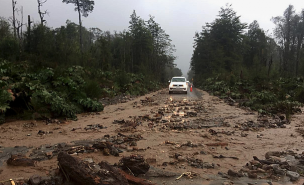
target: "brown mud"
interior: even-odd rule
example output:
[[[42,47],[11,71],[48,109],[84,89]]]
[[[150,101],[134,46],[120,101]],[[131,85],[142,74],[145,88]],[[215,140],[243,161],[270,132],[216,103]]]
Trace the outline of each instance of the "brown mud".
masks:
[[[106,106],[103,112],[97,113],[87,113],[78,115],[78,121],[52,120],[47,122],[43,121],[16,121],[3,124],[0,127],[0,183],[12,179],[26,179],[35,174],[42,176],[50,176],[55,174],[58,169],[57,155],[61,150],[85,160],[91,160],[95,162],[106,161],[111,164],[118,164],[120,159],[124,156],[137,155],[142,155],[151,166],[150,170],[140,177],[150,180],[156,184],[253,184],[302,184],[304,180],[301,176],[298,181],[292,183],[288,177],[273,179],[265,179],[261,178],[251,179],[247,177],[233,178],[222,176],[229,170],[238,171],[256,156],[260,159],[264,159],[265,154],[270,151],[292,151],[301,155],[304,150],[303,145],[304,140],[299,130],[304,124],[303,114],[294,115],[290,123],[284,123],[273,118],[259,116],[257,112],[244,108],[229,105],[219,98],[210,95],[204,91],[195,89],[187,94],[168,94],[167,90],[162,90],[137,98],[127,98],[121,103]],[[36,161],[34,166],[11,166],[6,163],[11,155],[21,153]]]

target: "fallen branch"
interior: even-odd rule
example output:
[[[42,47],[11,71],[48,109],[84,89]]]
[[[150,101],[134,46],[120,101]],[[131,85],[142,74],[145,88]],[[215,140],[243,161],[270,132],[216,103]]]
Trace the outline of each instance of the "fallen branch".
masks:
[[[240,159],[237,157],[232,157],[220,155],[218,156],[213,156],[213,158],[230,158],[238,160]]]
[[[156,185],[144,179],[139,178],[132,175],[130,175],[124,171],[120,169],[117,170],[121,173],[119,174],[121,174],[127,179],[129,183],[131,183],[135,185]]]
[[[120,173],[118,169],[111,166],[107,163],[105,162],[101,162],[98,164],[100,168],[93,167],[98,165],[94,165],[90,166],[92,164],[73,157],[66,153],[62,152],[60,152],[58,156],[58,160],[61,171],[62,171],[66,172],[65,176],[68,176],[69,179],[74,182],[81,185],[88,185],[86,184],[95,185],[105,184],[118,185],[128,185],[128,182],[126,178],[122,175]]]

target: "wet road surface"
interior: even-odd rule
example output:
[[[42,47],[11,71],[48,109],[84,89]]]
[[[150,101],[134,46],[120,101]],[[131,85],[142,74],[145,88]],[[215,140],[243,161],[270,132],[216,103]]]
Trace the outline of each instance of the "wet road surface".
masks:
[[[76,140],[85,141],[89,143],[94,140],[104,140],[106,135],[110,135],[123,152],[118,157],[111,155],[105,156],[102,151],[80,153],[74,152],[75,156],[84,159],[91,159],[97,163],[104,160],[112,164],[116,163],[124,156],[135,154],[142,155],[151,161],[150,165],[157,169],[176,174],[177,175],[165,178],[160,175],[156,176],[144,176],[157,184],[205,184],[215,185],[233,181],[234,184],[247,185],[248,183],[265,185],[269,180],[263,180],[243,178],[237,179],[224,179],[218,175],[218,171],[226,174],[229,169],[240,170],[254,155],[262,159],[266,152],[272,150],[294,150],[302,153],[301,136],[290,137],[294,132],[295,124],[299,124],[299,120],[304,120],[300,116],[294,120],[292,124],[285,129],[265,129],[257,131],[246,131],[248,136],[243,137],[240,130],[234,126],[250,121],[257,121],[258,113],[227,105],[224,101],[210,95],[203,91],[194,88],[192,93],[189,88],[187,94],[169,94],[167,89],[152,93],[143,97],[130,98],[122,103],[106,106],[104,111],[100,113],[87,113],[78,116],[79,121],[63,121],[59,123],[51,123],[47,125],[43,122],[27,120],[7,123],[0,126],[0,153],[0,157],[9,155],[10,147],[25,146],[24,153],[29,157],[35,148],[44,149],[46,145],[51,149],[59,143],[75,143]],[[5,162],[0,167],[0,180],[22,177],[27,178],[35,174],[43,176],[51,174],[57,167],[57,161],[56,156],[51,159],[39,161],[36,167],[24,168],[7,166]],[[118,133],[125,135],[141,135],[141,139],[131,144],[118,141]],[[143,117],[135,128],[127,127],[123,124],[113,124],[116,120],[129,123]],[[227,147],[210,147],[205,144],[223,142],[228,143]],[[212,156],[221,154],[238,158],[238,160],[232,159],[216,159]],[[88,129],[88,125],[99,125],[103,125],[102,129]],[[192,176],[184,176],[177,180],[180,174],[191,172]],[[220,134],[211,135],[209,127]],[[272,184],[292,184],[288,182],[282,182]],[[265,136],[257,139],[257,134],[262,134]],[[41,130],[45,134],[38,134]],[[193,164],[194,160],[198,164]],[[43,151],[39,150],[45,156]]]

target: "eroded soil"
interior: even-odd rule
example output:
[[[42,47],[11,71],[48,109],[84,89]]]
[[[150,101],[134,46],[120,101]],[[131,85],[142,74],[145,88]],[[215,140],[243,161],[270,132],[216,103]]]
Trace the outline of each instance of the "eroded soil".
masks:
[[[145,96],[132,99],[113,105],[107,105],[102,113],[87,113],[78,116],[78,121],[53,120],[48,122],[42,121],[19,121],[7,123],[0,126],[0,183],[12,179],[26,179],[35,174],[42,176],[49,176],[55,174],[58,168],[56,155],[62,150],[85,160],[92,160],[97,163],[101,161],[106,161],[112,164],[118,163],[122,156],[129,156],[133,154],[143,155],[151,167],[148,173],[140,176],[158,184],[249,184],[278,184],[300,184],[304,182],[302,178],[293,183],[286,177],[271,179],[261,175],[256,180],[245,177],[239,178],[225,178],[222,173],[227,174],[228,169],[237,171],[243,168],[248,162],[253,160],[253,155],[262,160],[268,151],[291,151],[300,154],[304,151],[302,135],[295,130],[304,126],[304,119],[302,114],[294,115],[290,123],[286,123],[276,118],[260,117],[257,112],[229,105],[223,100],[197,89],[187,94],[168,94],[167,90],[158,91]],[[10,154],[22,153],[36,161],[35,166],[25,167],[8,166],[6,162]],[[92,145],[102,142],[110,142],[114,144],[110,150],[100,150]],[[187,174],[179,178],[182,173]]]

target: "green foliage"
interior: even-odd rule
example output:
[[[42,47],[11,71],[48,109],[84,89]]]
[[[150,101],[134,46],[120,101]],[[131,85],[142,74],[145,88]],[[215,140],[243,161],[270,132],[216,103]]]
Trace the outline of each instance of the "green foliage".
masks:
[[[6,59],[7,60],[11,60],[15,61],[19,55],[19,46],[17,40],[12,37],[5,37],[4,39],[0,40],[0,58]]]
[[[123,93],[133,95],[142,95],[150,91],[156,90],[161,87],[159,83],[153,81],[141,74],[137,74],[127,73],[120,70],[112,72],[86,68],[79,66],[72,66],[64,69],[60,68],[53,69],[49,67],[36,70],[37,69],[27,62],[13,63],[9,63],[3,60],[0,64],[0,73],[3,77],[0,80],[1,89],[0,94],[0,113],[4,113],[8,109],[19,114],[23,114],[35,113],[36,117],[44,118],[48,118],[61,116],[73,119],[77,119],[77,114],[86,111],[103,111],[103,106],[98,100],[103,97],[111,97]],[[12,90],[11,94],[8,90]]]
[[[0,114],[6,113],[5,112],[8,108],[9,110],[9,102],[12,101],[12,98],[10,93],[6,90],[0,89]]]
[[[26,110],[38,113],[43,117],[62,116],[74,119],[77,119],[76,114],[86,111],[102,111],[104,106],[98,101],[101,96],[101,89],[96,80],[84,80],[86,79],[90,79],[84,68],[79,66],[73,66],[63,70],[61,69],[44,68],[34,72],[26,62],[11,64],[5,61],[0,63],[1,68],[0,73],[4,76],[0,81],[1,87],[6,89],[10,88],[16,98],[14,102],[7,90],[1,90],[0,95],[0,99],[1,111],[3,112],[8,109],[13,109],[17,106],[22,107]]]
[[[262,114],[268,114],[285,113],[288,118],[291,114],[298,111],[298,108],[302,106],[304,102],[303,96],[304,92],[304,81],[300,78],[280,78],[276,80],[272,80],[270,81],[262,78],[250,80],[246,80],[236,81],[233,83],[227,79],[228,83],[224,80],[222,80],[218,77],[213,78],[209,78],[204,81],[202,88],[207,90],[215,95],[220,97],[225,98],[229,97],[233,99],[240,100],[240,106],[246,106],[252,109],[257,111]]]

